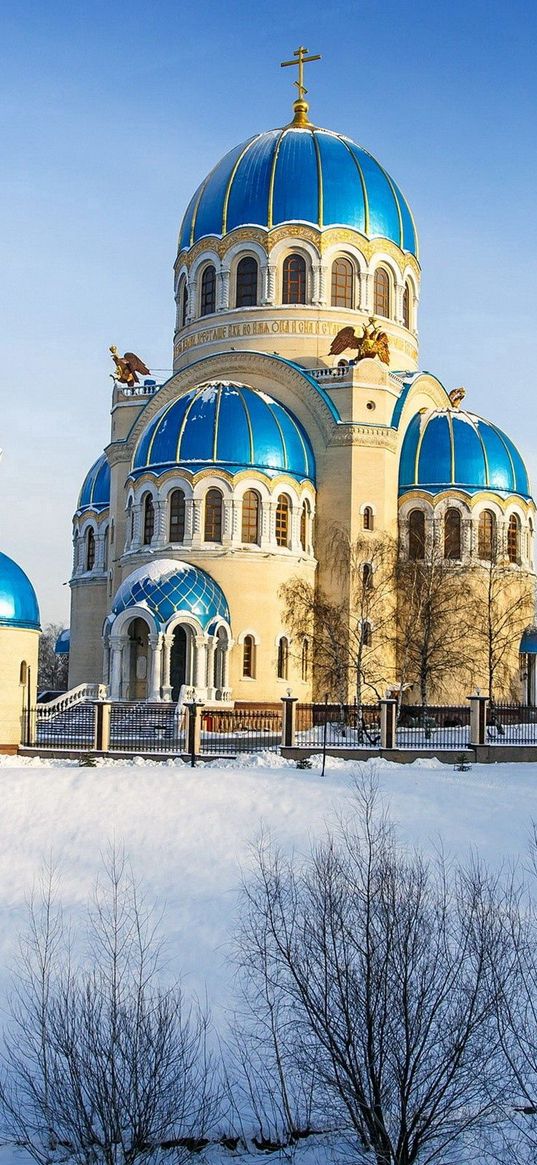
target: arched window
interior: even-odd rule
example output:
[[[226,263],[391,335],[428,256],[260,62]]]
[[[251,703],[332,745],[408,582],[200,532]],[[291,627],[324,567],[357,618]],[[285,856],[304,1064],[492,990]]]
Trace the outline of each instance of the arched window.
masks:
[[[20,666],[19,680],[20,684],[25,685],[27,682],[28,665],[27,665],[26,661],[21,661]]]
[[[283,304],[305,304],[306,300],[306,265],[303,256],[296,254],[291,254],[285,258],[283,265]]]
[[[384,268],[380,267],[376,269],[374,277],[374,313],[381,316],[390,317],[390,280],[387,272]]]
[[[169,539],[171,543],[181,543],[184,541],[185,529],[185,495],[182,490],[176,489],[171,492],[170,497],[169,522]]]
[[[340,258],[335,260],[332,266],[331,297],[331,302],[332,306],[340,307],[349,309],[353,309],[353,267],[350,261],[345,258]]]
[[[251,489],[246,491],[243,497],[242,508],[242,518],[241,539],[243,543],[252,544],[258,544],[260,531],[260,497],[256,491]]]
[[[409,558],[412,560],[423,560],[425,556],[425,517],[422,510],[415,509],[410,512],[409,519]]]
[[[368,590],[372,587],[373,583],[373,569],[372,564],[367,562],[362,564],[362,586],[364,591]]]
[[[278,678],[287,680],[288,676],[288,667],[289,645],[287,637],[281,637],[278,643],[277,672]]]
[[[180,282],[179,297],[179,313],[180,326],[184,327],[187,321],[188,307],[188,287],[186,279],[184,278]]]
[[[302,506],[300,520],[300,543],[303,551],[307,551],[308,549],[311,509],[308,499],[305,499]]]
[[[276,542],[279,547],[288,547],[289,543],[290,513],[291,505],[289,497],[285,494],[281,494],[278,500],[276,511],[275,533],[276,537]]]
[[[258,264],[256,259],[251,256],[246,256],[240,260],[237,267],[236,282],[236,308],[254,306],[257,304],[258,289]]]
[[[201,286],[200,315],[204,316],[215,312],[216,302],[216,273],[214,265],[209,265],[204,269],[202,277]]]
[[[369,506],[365,506],[363,513],[362,523],[363,525],[363,529],[369,531],[373,530],[374,524],[373,509]]]
[[[153,500],[150,494],[146,494],[144,499],[143,508],[143,544],[147,545],[151,544],[154,535],[155,525],[155,513]]]
[[[223,498],[221,493],[217,488],[212,488],[208,490],[205,500],[205,513],[204,536],[205,541],[209,542],[220,543],[222,540],[222,518]]]
[[[496,553],[497,537],[497,527],[495,514],[489,510],[483,510],[479,517],[478,536],[478,555],[480,559],[490,561],[494,559]]]
[[[408,281],[405,284],[403,295],[403,323],[406,328],[410,330],[410,287]]]
[[[86,536],[86,558],[85,567],[86,571],[92,571],[95,564],[95,535],[93,530],[90,526],[87,531]]]
[[[459,510],[453,507],[449,507],[446,512],[444,523],[444,558],[452,560],[460,560],[461,556],[461,515]]]
[[[367,620],[362,621],[362,645],[366,647],[372,647],[372,630],[371,623]]]
[[[517,564],[520,560],[520,522],[517,515],[513,514],[509,518],[507,534],[507,549],[509,562]]]
[[[107,526],[104,532],[103,543],[103,569],[106,573],[108,571],[109,559],[109,529]]]
[[[128,543],[132,544],[134,537],[134,509],[132,499],[130,497],[127,508],[127,535]]]
[[[255,674],[255,642],[253,636],[249,635],[246,635],[243,644],[243,666],[242,673],[244,678],[254,678]]]
[[[302,642],[301,661],[301,675],[302,681],[306,682],[309,677],[309,641],[305,637]]]

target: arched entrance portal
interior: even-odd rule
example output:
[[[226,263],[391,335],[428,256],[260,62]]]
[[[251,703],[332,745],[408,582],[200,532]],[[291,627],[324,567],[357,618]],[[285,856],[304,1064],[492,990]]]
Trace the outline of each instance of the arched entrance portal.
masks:
[[[148,695],[148,663],[149,645],[148,640],[149,630],[147,625],[143,619],[137,618],[130,623],[128,631],[129,649],[128,659],[129,663],[128,670],[128,687],[127,698],[131,700],[145,700]]]
[[[172,690],[171,697],[173,701],[177,701],[179,697],[181,687],[188,682],[187,675],[188,653],[188,647],[187,632],[183,626],[177,626],[173,633],[173,641],[171,650],[170,669],[170,682]]]

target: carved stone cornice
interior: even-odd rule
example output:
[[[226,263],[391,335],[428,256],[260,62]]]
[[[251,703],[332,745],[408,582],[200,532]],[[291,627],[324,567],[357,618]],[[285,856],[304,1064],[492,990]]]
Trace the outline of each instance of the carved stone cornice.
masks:
[[[365,425],[349,423],[343,423],[336,426],[329,443],[330,447],[339,446],[353,446],[383,448],[393,453],[397,452],[398,442],[398,437],[396,432],[386,427]]]

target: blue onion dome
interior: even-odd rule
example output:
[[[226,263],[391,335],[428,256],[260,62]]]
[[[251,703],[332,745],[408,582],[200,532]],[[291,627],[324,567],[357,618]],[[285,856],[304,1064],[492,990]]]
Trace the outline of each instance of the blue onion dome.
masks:
[[[70,628],[64,628],[58,636],[55,643],[54,652],[57,655],[68,655],[70,651]]]
[[[110,467],[106,456],[103,452],[87,473],[81,489],[78,501],[77,510],[92,509],[98,511],[106,510],[110,504]]]
[[[139,440],[134,453],[131,475],[136,477],[148,469],[158,475],[178,466],[196,472],[208,468],[221,468],[233,474],[245,469],[254,468],[271,477],[284,473],[300,480],[315,480],[315,461],[310,441],[303,427],[288,409],[264,393],[242,384],[220,381],[202,384],[163,406],[150,421]]]
[[[165,626],[177,612],[189,613],[195,616],[205,631],[215,619],[221,618],[229,624],[230,620],[229,608],[223,591],[206,571],[183,562],[170,559],[160,559],[139,567],[124,580],[116,593],[111,612],[116,615],[133,606],[149,611],[159,626]]]
[[[370,238],[385,238],[417,257],[418,241],[412,213],[398,186],[371,154],[344,135],[309,125],[299,127],[294,125],[258,134],[230,150],[200,185],[189,204],[180,229],[179,252],[206,236],[222,237],[239,227],[254,226],[269,229],[284,223],[305,223],[321,229],[336,226],[351,228]]]
[[[36,595],[33,586],[25,573],[20,566],[5,554],[0,553],[0,627],[5,627],[35,630],[40,630],[40,614]]]
[[[495,425],[471,413],[454,408],[421,411],[411,419],[405,434],[401,452],[399,472],[399,494],[416,489],[421,489],[434,494],[450,488],[459,489],[468,493],[489,490],[505,495],[516,494],[529,499],[530,490],[527,472],[521,456],[509,438]]]

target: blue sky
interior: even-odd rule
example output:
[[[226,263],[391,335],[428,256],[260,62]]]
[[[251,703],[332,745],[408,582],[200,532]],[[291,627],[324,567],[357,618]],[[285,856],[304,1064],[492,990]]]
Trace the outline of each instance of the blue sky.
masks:
[[[423,275],[420,315],[421,366],[436,373],[448,388],[464,384],[469,408],[498,422],[520,446],[537,489],[537,422],[532,371],[537,291],[536,139],[537,77],[534,60],[537,5],[514,2],[395,3],[310,3],[307,9],[279,2],[140,3],[3,0],[0,139],[4,175],[0,187],[0,304],[1,386],[0,547],[23,565],[36,585],[44,621],[68,619],[72,513],[82,478],[108,439],[111,383],[108,344],[136,351],[154,368],[170,368],[173,324],[172,270],[179,222],[193,189],[226,150],[256,131],[285,123],[289,115],[292,75],[278,66],[300,42],[324,58],[308,69],[312,121],[352,136],[380,159],[410,200],[420,234]]]

